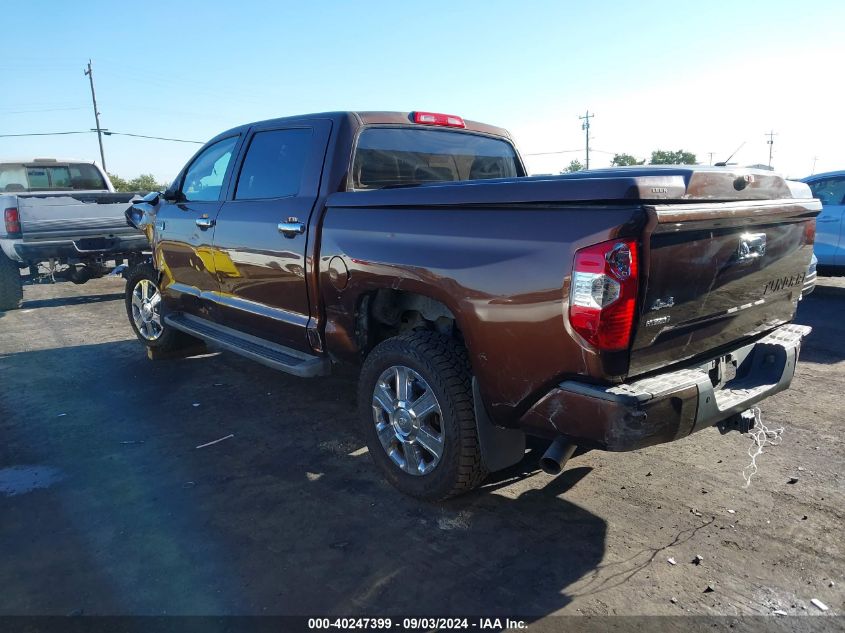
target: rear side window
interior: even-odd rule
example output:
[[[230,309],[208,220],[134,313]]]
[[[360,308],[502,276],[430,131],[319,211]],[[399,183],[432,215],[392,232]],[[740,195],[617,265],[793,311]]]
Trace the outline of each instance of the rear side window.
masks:
[[[97,168],[90,164],[71,164],[60,165],[36,165],[12,164],[0,165],[0,191],[8,192],[38,190],[102,190],[106,189],[105,181]]]
[[[289,129],[259,132],[254,135],[246,154],[236,188],[235,199],[255,199],[278,198],[296,196],[299,192],[304,170],[312,145],[312,130],[308,128]]]
[[[0,192],[6,192],[25,191],[29,188],[25,166],[18,164],[2,164],[0,167]]]
[[[845,177],[839,178],[832,178],[820,180],[809,183],[812,192],[814,197],[819,199],[825,205],[838,205],[845,204]]]
[[[522,175],[514,148],[506,141],[466,132],[425,128],[372,128],[363,129],[359,137],[353,163],[352,189],[365,190],[439,182],[512,177]]]

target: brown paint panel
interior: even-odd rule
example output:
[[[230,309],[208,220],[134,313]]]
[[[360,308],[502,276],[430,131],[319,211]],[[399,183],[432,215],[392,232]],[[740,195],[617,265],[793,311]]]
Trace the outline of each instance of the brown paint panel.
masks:
[[[610,401],[556,388],[551,391],[524,415],[520,424],[531,434],[552,438],[560,435],[573,439],[581,446],[613,451],[636,450],[647,446],[673,441],[689,435],[693,430],[697,409],[698,392],[696,386],[691,386],[665,399],[652,401],[642,406],[621,401]]]
[[[581,347],[569,331],[566,302],[573,255],[577,248],[635,231],[644,217],[637,207],[584,207],[567,209],[445,208],[348,208],[328,209],[323,224],[320,287],[326,311],[325,336],[328,350],[341,359],[355,361],[360,358],[357,315],[363,298],[382,288],[419,294],[439,301],[452,311],[471,354],[471,361],[491,413],[501,423],[515,423],[515,415],[565,376],[607,377],[602,357]],[[327,262],[334,257],[341,257],[349,269],[349,283],[342,291],[332,285]]]

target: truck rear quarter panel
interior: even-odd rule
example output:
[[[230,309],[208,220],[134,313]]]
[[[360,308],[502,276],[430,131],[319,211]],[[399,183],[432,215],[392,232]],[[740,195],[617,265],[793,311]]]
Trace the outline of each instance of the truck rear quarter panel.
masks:
[[[359,361],[363,351],[356,335],[357,318],[363,298],[383,288],[419,294],[443,303],[452,313],[469,350],[473,369],[491,416],[500,424],[514,425],[520,414],[553,385],[568,376],[608,377],[615,359],[585,351],[568,328],[569,277],[576,249],[616,237],[639,235],[646,218],[638,205],[578,205],[438,206],[434,207],[392,206],[333,206],[330,198],[323,224],[319,266],[319,285],[325,311],[325,334],[327,349],[342,360]],[[329,262],[336,257],[341,258],[349,272],[348,284],[344,288],[330,277]]]

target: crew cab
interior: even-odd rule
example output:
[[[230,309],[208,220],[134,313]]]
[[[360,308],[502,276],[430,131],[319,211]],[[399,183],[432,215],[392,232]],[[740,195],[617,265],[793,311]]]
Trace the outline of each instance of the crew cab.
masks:
[[[138,338],[154,352],[175,350],[199,339],[300,377],[323,377],[338,363],[359,363],[358,416],[372,458],[396,488],[420,498],[439,499],[474,489],[489,472],[512,466],[524,457],[526,434],[550,440],[543,469],[557,473],[577,446],[621,452],[679,439],[715,424],[726,430],[748,420],[748,408],[790,384],[806,327],[791,324],[811,258],[818,203],[805,184],[788,181],[770,172],[690,166],[621,168],[549,177],[529,177],[506,130],[441,113],[341,112],[276,119],[233,128],[206,143],[163,194],[151,194],[130,209],[127,220],[151,237],[153,258],[129,273],[125,307]]]
[[[0,160],[0,207],[3,211],[3,221],[0,225],[0,310],[17,309],[22,298],[22,269],[29,269],[30,277],[34,277],[42,264],[53,279],[64,278],[79,284],[109,272],[107,263],[125,259],[135,261],[149,245],[145,236],[137,230],[126,225],[125,213],[136,193],[115,193],[107,174],[95,164],[81,161],[43,158],[23,161]]]

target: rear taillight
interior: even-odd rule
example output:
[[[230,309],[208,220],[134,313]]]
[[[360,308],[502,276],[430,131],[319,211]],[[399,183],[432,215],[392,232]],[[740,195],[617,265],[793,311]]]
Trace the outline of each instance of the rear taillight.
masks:
[[[627,240],[611,240],[576,251],[570,294],[569,318],[572,328],[594,347],[603,351],[623,350],[628,348],[633,330],[638,289],[638,263],[636,242]]]
[[[413,113],[413,121],[418,124],[434,125],[461,128],[465,128],[465,122],[460,116],[427,112],[420,112],[418,111]]]
[[[805,222],[804,231],[805,243],[810,245],[814,244],[816,233],[816,218]]]
[[[8,208],[4,210],[5,233],[12,235],[21,233],[21,227],[19,213],[17,208]]]

